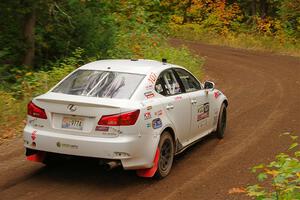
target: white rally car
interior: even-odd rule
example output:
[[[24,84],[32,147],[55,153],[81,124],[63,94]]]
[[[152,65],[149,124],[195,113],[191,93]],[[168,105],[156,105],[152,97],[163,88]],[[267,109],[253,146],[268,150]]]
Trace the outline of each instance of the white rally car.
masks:
[[[173,157],[206,135],[213,133],[219,138],[223,138],[226,125],[226,108],[228,104],[227,98],[219,90],[215,89],[213,82],[206,82],[202,84],[188,71],[182,67],[164,62],[148,60],[102,60],[87,64],[77,69],[61,81],[48,92],[33,99],[28,105],[28,117],[27,124],[24,130],[24,144],[26,148],[26,155],[28,160],[49,163],[58,156],[65,155],[71,155],[97,158],[111,168],[121,166],[127,170],[137,170],[138,176],[149,177],[155,176],[162,178],[169,174],[173,161]]]

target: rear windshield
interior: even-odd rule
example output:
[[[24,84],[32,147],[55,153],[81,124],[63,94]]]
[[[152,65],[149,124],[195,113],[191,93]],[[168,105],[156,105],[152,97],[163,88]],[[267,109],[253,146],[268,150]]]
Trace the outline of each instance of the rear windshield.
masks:
[[[114,98],[129,99],[132,95],[144,77],[144,75],[127,73],[119,72],[103,71],[95,70],[77,70],[66,79],[53,89],[52,92],[68,94],[73,95],[77,95],[97,97],[106,98]]]

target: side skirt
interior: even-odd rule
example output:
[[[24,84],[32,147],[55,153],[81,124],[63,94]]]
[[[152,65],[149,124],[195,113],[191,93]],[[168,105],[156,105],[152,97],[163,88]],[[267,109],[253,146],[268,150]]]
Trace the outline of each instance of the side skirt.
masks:
[[[177,138],[176,143],[176,150],[175,155],[177,155],[181,153],[185,150],[190,147],[196,143],[197,143],[203,140],[204,137],[214,132],[214,130],[210,130],[205,134],[200,136],[200,137],[196,139],[192,142],[184,146],[183,146]]]

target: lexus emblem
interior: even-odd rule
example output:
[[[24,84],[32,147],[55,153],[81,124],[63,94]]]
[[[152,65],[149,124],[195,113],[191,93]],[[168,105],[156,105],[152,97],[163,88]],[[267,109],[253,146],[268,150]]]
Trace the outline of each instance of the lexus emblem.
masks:
[[[77,107],[73,104],[69,104],[67,108],[69,111],[73,112],[77,110]]]

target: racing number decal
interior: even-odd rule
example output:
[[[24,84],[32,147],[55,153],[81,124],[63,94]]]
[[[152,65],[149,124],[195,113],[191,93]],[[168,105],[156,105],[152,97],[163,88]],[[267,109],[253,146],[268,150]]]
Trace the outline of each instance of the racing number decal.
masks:
[[[206,103],[202,105],[198,108],[197,121],[200,121],[204,119],[209,117],[209,103]]]
[[[155,73],[151,72],[149,76],[148,81],[153,84],[155,84],[155,83],[157,79],[157,75]]]

